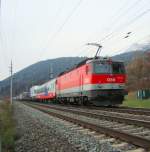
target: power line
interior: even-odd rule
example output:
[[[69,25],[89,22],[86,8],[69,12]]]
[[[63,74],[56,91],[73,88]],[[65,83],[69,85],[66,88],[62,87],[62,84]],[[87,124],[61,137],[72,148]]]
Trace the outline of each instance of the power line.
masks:
[[[0,0],[0,38],[1,52],[2,56],[1,56],[5,67],[8,68],[8,66],[6,62],[7,61],[7,57],[4,51],[2,50],[4,50],[4,46],[3,41],[4,43],[2,32],[2,1]]]
[[[138,3],[142,1],[143,0],[136,0],[131,6],[127,7],[128,8],[124,10],[126,11],[124,11],[119,14],[118,15],[114,21],[110,23],[112,24],[110,25],[114,24],[113,25],[116,23],[118,23],[119,17],[120,19],[123,15],[127,15],[130,10],[132,10],[133,7],[137,6]]]
[[[123,25],[125,26],[123,27],[126,27],[132,24],[136,21],[142,17],[146,14],[150,12],[150,9],[148,9],[139,14],[131,20]],[[109,38],[108,37],[107,40],[111,38],[113,37],[111,35],[115,33],[115,31],[119,29],[117,29],[108,35]],[[107,38],[105,37],[105,38],[100,40],[100,42],[101,42]],[[112,37],[109,37],[110,36]],[[142,37],[142,39],[143,39],[143,38]]]
[[[83,0],[78,0],[80,1],[76,4],[78,5],[75,5],[75,6],[72,10],[71,12],[66,18],[63,23],[58,29],[52,36],[50,40],[52,41],[57,35],[58,34],[60,33],[65,25],[69,20],[72,16],[76,10],[80,5]]]
[[[1,2],[2,4],[1,0],[0,1],[0,16],[1,14]]]
[[[83,0],[79,0],[78,2],[73,8],[69,15],[65,18],[64,22],[60,25],[56,32],[50,37],[49,42],[51,43],[63,29],[66,24],[70,19],[73,15],[74,13],[81,4]],[[46,47],[42,50],[44,50],[48,47]],[[41,53],[43,53],[42,51]],[[49,44],[48,43],[48,45],[49,45]],[[40,56],[41,56],[41,55],[40,54]]]
[[[131,11],[133,7],[137,6],[138,3],[142,1],[143,0],[136,0],[133,4],[125,9],[126,10],[121,13],[120,14],[117,18],[116,16],[116,18],[112,23],[111,21],[111,26],[113,24],[112,28],[113,26],[114,28],[114,24],[117,24],[120,17],[124,15],[127,15],[130,9]],[[120,26],[114,30],[112,31],[108,34],[102,38],[101,38],[99,42],[100,42],[111,39],[112,38],[114,33],[118,31],[120,28],[121,30],[123,25],[124,27],[123,28],[126,26],[128,26],[132,24],[131,22],[130,24],[130,21]],[[136,20],[138,19],[137,17]],[[140,17],[139,15],[138,17]],[[127,24],[129,25],[126,25]]]
[[[126,51],[126,49],[125,48],[129,47],[127,46],[129,45],[125,46],[118,50],[121,50],[119,51],[116,53],[118,54],[127,52]],[[133,44],[137,43],[145,39],[150,36],[150,34],[147,35],[135,41]],[[122,50],[125,50],[124,52]]]
[[[56,13],[53,18],[54,18],[54,20],[52,24],[51,23],[51,28],[53,28],[56,23],[56,22],[60,15],[63,9],[64,2],[63,4],[64,1],[62,0],[60,5],[57,11],[56,12]],[[48,43],[50,40],[49,41],[50,36],[49,38],[50,32],[48,35],[48,40],[46,41],[46,45],[48,45]],[[46,48],[45,46],[44,48]]]
[[[110,23],[111,26],[113,23],[118,23],[118,19],[123,15],[125,14],[126,16],[130,9],[131,9],[136,6],[135,5],[137,6],[138,3],[142,1],[143,0],[137,0],[133,3],[131,4],[133,5],[126,7],[126,9],[124,5],[128,4],[126,0],[126,3],[122,5],[117,11],[114,16],[110,17],[115,19],[111,22]],[[110,33],[109,33],[109,34],[102,38],[100,41],[100,43],[103,38],[104,40],[106,36],[106,38],[112,34]],[[87,38],[87,40],[85,42],[86,44],[89,38]],[[120,11],[124,10],[123,12]],[[123,9],[125,8],[125,10]]]
[[[116,29],[112,32],[107,35],[108,36],[103,37],[100,41],[101,42],[105,40],[111,39],[112,38],[114,33],[120,29],[122,30],[122,29],[127,27],[132,24],[136,21],[138,20],[145,15],[150,12],[150,9],[148,9],[144,11],[138,15],[128,22],[122,25]]]
[[[130,11],[130,9],[131,11],[133,7],[137,6],[138,3],[142,1],[143,0],[137,0],[130,6],[127,5],[127,7],[124,6],[126,3],[121,7],[119,8],[117,12],[116,12],[114,16],[111,17],[111,19],[113,19],[110,23],[109,21],[109,25],[111,25],[111,27],[109,31],[110,31],[107,35],[106,33],[106,36],[102,37],[101,40],[104,39],[105,39],[111,35],[112,31],[111,30],[113,29],[116,24],[118,24],[119,21],[122,16],[127,15]]]

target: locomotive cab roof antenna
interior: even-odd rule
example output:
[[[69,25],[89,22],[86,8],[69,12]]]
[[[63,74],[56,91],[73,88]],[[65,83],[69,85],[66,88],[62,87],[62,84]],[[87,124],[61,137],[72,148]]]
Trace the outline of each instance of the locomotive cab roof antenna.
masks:
[[[98,47],[98,48],[94,57],[95,59],[98,55],[99,54],[100,54],[102,46],[100,44],[96,43],[87,43],[87,45],[90,45]]]

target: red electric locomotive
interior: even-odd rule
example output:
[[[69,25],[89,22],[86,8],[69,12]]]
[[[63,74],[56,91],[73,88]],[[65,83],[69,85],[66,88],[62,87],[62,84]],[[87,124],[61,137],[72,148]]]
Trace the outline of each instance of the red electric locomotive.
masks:
[[[91,58],[87,59],[80,63],[74,68],[69,71],[66,72],[61,74],[57,77],[56,84],[56,97],[59,101],[64,102],[72,102],[79,103],[83,104],[92,103],[96,105],[108,106],[109,105],[117,105],[122,103],[124,99],[124,95],[126,94],[125,87],[126,78],[125,69],[123,62],[115,61],[114,61],[109,58],[105,58],[95,57],[96,58]]]
[[[99,52],[102,46],[98,44],[94,43],[90,43],[87,45],[94,45],[98,47],[98,49],[94,58],[88,58],[80,63],[72,69],[68,71],[61,73],[59,76],[52,80],[40,86],[35,86],[30,89],[31,98],[35,99],[46,100],[56,100],[60,102],[65,102],[82,104],[86,104],[91,103],[95,105],[107,106],[112,105],[110,106],[122,104],[124,97],[127,93],[125,89],[126,78],[125,69],[123,62],[118,61],[114,61],[109,58],[96,57]]]

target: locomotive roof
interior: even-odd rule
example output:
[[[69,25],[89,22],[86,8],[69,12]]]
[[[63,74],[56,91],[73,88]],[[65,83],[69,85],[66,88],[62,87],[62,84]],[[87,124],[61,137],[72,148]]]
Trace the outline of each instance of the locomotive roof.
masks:
[[[93,58],[87,58],[80,62],[76,65],[68,70],[62,72],[57,76],[60,76],[73,70],[74,69],[75,69],[87,63],[89,63],[95,61],[106,61],[111,60],[114,62],[123,62],[121,61],[114,61],[110,58],[108,57],[97,57]]]
[[[92,62],[93,60],[94,59],[102,59],[100,57],[96,57],[96,58],[87,58],[80,62],[76,65],[68,70],[62,72],[57,76],[60,76],[71,71],[72,70],[77,68],[87,63],[87,61]]]
[[[84,60],[80,62],[76,65],[68,70],[62,72],[57,76],[60,76],[71,71],[72,70],[77,68],[83,65],[90,59],[93,59],[91,58],[88,58],[84,59]]]

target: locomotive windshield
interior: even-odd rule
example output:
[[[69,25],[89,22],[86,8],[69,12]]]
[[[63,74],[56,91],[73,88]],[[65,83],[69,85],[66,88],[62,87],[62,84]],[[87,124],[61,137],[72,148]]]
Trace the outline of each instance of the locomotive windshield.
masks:
[[[107,64],[103,62],[98,62],[100,63],[97,62],[95,63],[94,64],[94,73],[101,74],[110,74],[111,72],[111,65],[107,63]]]
[[[125,73],[124,63],[123,65],[123,63],[113,62],[112,65],[112,73],[115,74],[121,74]]]
[[[125,73],[125,71],[124,64],[120,62],[114,62],[110,63],[106,62],[95,62],[93,66],[93,72],[97,74],[121,74]]]

